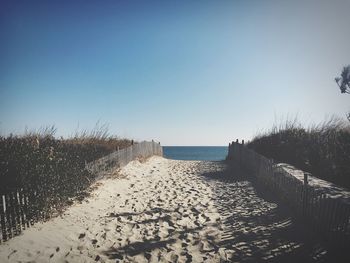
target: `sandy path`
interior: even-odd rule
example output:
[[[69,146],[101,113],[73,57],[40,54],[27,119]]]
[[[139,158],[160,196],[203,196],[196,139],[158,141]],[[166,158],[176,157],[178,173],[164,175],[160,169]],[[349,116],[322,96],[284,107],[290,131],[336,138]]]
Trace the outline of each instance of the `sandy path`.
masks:
[[[132,162],[120,171],[121,178],[111,178],[100,180],[98,188],[94,191],[92,196],[81,204],[76,204],[69,208],[64,215],[45,223],[40,223],[27,230],[23,234],[0,245],[0,262],[214,262],[223,262],[228,261],[245,262],[268,261],[282,259],[286,262],[294,262],[285,259],[295,260],[302,259],[309,261],[318,261],[317,255],[313,254],[314,248],[304,244],[305,240],[295,239],[295,230],[288,214],[279,210],[276,204],[258,196],[252,184],[238,176],[232,181],[232,172],[224,163],[191,161],[175,161],[153,156],[146,163]],[[224,179],[229,173],[231,180]]]

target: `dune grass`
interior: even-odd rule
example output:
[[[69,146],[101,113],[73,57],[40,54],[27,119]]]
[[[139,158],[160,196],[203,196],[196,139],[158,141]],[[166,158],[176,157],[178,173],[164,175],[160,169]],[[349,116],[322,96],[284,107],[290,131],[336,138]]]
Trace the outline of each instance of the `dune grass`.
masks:
[[[53,125],[36,130],[28,131],[21,135],[0,136],[0,194],[23,188],[29,191],[35,191],[44,195],[41,202],[38,206],[40,210],[47,209],[51,209],[55,206],[60,205],[71,198],[81,194],[91,183],[95,175],[88,172],[85,168],[85,164],[110,153],[117,149],[121,149],[130,146],[133,141],[126,139],[121,139],[115,136],[110,135],[105,128],[96,128],[90,132],[85,131],[76,133],[68,138],[55,138],[56,129]]]
[[[258,134],[247,146],[253,149],[263,155],[273,159],[278,162],[283,162],[291,164],[302,170],[306,171],[319,178],[329,181],[346,188],[350,189],[350,127],[349,123],[338,118],[333,117],[317,125],[310,125],[308,128],[301,125],[297,118],[290,119],[273,126],[270,130]]]

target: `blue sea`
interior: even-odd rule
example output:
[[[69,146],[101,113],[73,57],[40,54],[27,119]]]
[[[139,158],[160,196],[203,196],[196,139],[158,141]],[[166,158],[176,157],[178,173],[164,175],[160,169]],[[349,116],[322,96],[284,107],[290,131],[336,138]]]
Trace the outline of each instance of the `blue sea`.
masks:
[[[178,160],[201,160],[220,161],[225,159],[227,155],[228,150],[228,146],[163,146],[163,153],[165,158],[173,159]]]

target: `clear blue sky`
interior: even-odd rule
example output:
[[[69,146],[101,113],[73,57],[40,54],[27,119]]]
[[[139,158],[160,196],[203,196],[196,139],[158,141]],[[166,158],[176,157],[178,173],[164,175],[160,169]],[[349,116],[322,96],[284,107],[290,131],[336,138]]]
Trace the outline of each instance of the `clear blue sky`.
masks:
[[[77,129],[93,128],[97,121],[109,123],[111,132],[118,135],[143,140],[155,139],[166,145],[224,145],[236,138],[250,139],[258,130],[270,127],[276,117],[298,114],[303,122],[320,122],[327,115],[336,114],[343,117],[350,108],[350,97],[340,93],[334,80],[344,66],[350,63],[350,0],[324,1],[163,1],[15,1],[0,1],[0,129],[2,134],[23,132],[26,127],[37,128],[43,125],[56,124],[59,135],[70,135]]]

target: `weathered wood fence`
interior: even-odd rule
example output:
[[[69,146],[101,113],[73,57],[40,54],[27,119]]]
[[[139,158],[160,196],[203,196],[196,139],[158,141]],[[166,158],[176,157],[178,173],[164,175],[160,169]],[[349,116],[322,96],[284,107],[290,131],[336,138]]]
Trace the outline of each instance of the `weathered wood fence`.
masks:
[[[45,204],[50,203],[50,198],[54,198],[50,194],[49,189],[41,188],[37,188],[34,186],[17,189],[6,189],[6,191],[0,192],[0,243],[5,241],[19,234],[24,230],[37,222],[41,222],[49,219],[51,215],[46,208]],[[155,155],[163,156],[161,144],[151,141],[153,142],[143,142],[135,144],[127,148],[116,151],[104,157],[86,165],[86,169],[92,173],[97,174],[105,173],[117,168],[125,166],[129,162],[138,158],[146,158]]]
[[[88,170],[93,173],[108,173],[112,169],[125,166],[129,162],[138,158],[146,158],[150,156],[155,155],[163,156],[162,148],[159,143],[153,142],[147,142],[145,141],[140,143],[135,144],[129,147],[112,153],[97,160],[86,165]]]
[[[294,175],[283,168],[283,166],[276,164],[271,160],[259,154],[245,146],[243,140],[241,144],[237,141],[229,144],[227,160],[231,160],[236,162],[253,174],[259,184],[263,185],[269,189],[292,208],[297,218],[309,224],[309,227],[329,241],[333,244],[348,246],[350,245],[350,193],[343,189],[337,188],[328,189],[327,185],[332,185],[320,179],[312,180],[319,183],[310,184],[309,181],[311,176],[307,173],[301,178]]]

